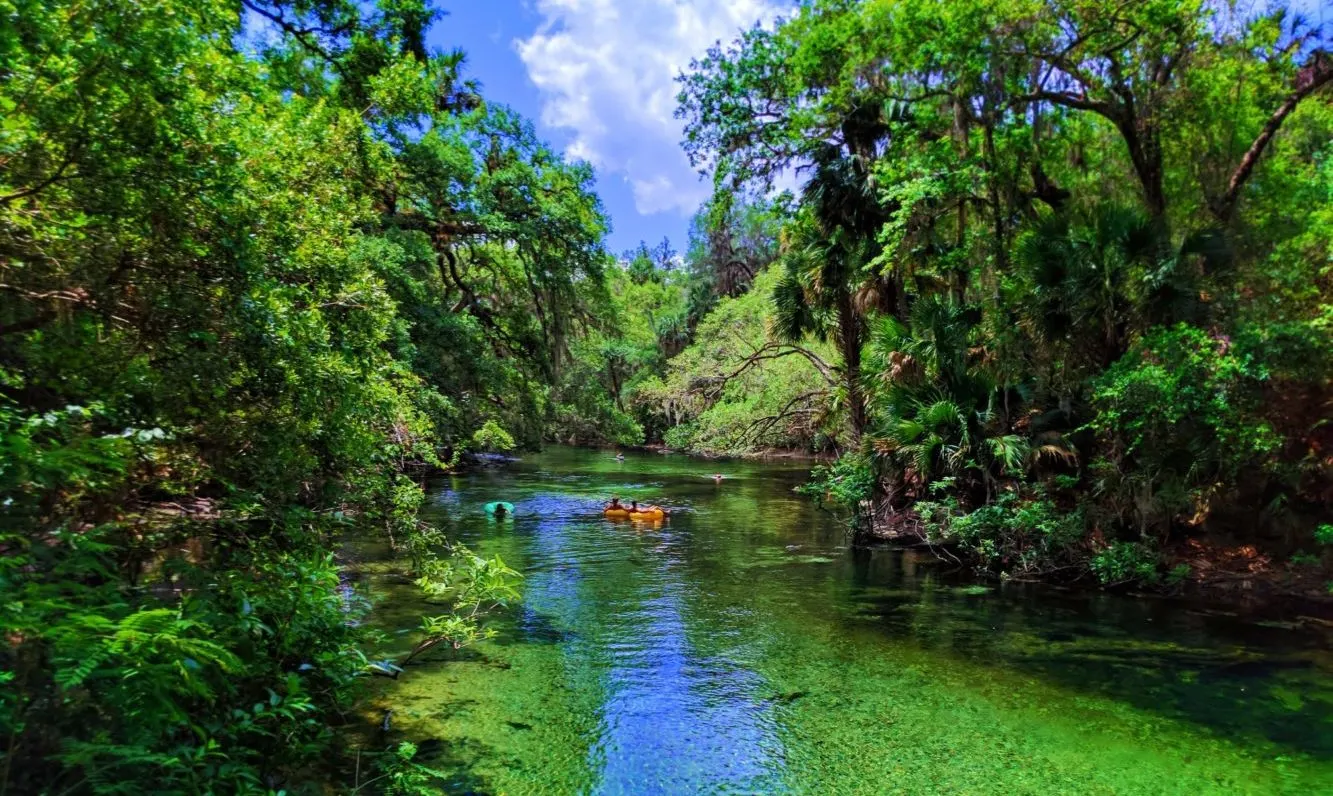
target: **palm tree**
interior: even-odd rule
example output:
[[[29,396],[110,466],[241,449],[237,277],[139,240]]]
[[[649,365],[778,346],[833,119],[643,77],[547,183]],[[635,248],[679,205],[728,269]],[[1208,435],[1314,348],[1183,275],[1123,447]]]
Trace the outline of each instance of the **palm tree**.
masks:
[[[850,155],[841,146],[830,144],[819,147],[813,158],[813,173],[802,192],[800,213],[787,231],[782,261],[787,273],[775,290],[776,331],[788,340],[797,340],[810,332],[822,337],[833,336],[842,357],[842,379],[848,408],[853,444],[858,444],[869,421],[861,387],[861,353],[865,332],[864,306],[858,306],[856,296],[861,287],[877,279],[865,269],[881,249],[876,237],[889,215],[877,198],[871,173],[872,142],[886,130],[878,116],[861,117],[854,113],[847,124]]]
[[[1064,341],[1083,330],[1097,330],[1094,338],[1077,342],[1074,349],[1088,352],[1096,363],[1104,367],[1124,353],[1134,304],[1130,295],[1134,273],[1150,263],[1157,248],[1156,234],[1150,218],[1138,210],[1106,206],[1079,220],[1064,214],[1051,216],[1020,237],[1015,248],[1015,265],[1029,277],[1035,302],[1029,305],[1028,322],[1048,342]]]
[[[1214,310],[1207,296],[1226,294],[1234,263],[1233,252],[1221,232],[1204,229],[1185,238],[1178,248],[1165,244],[1154,220],[1138,209],[1103,204],[1086,211],[1051,214],[1017,239],[1013,260],[1016,291],[1024,297],[1013,318],[1021,334],[1010,338],[1017,346],[1006,358],[1013,362],[1032,361],[1070,387],[1059,397],[1066,416],[1091,372],[1102,371],[1124,355],[1134,337],[1150,327],[1184,322],[1207,326]]]
[[[870,433],[871,447],[895,474],[923,485],[944,476],[970,478],[984,486],[988,496],[997,477],[1024,472],[1036,456],[1050,454],[1044,448],[1034,449],[1029,439],[1009,429],[1009,414],[996,409],[1005,396],[988,368],[976,360],[969,347],[972,331],[979,321],[979,313],[948,296],[925,296],[913,303],[909,324],[888,316],[877,319],[868,342],[866,389],[879,420]]]

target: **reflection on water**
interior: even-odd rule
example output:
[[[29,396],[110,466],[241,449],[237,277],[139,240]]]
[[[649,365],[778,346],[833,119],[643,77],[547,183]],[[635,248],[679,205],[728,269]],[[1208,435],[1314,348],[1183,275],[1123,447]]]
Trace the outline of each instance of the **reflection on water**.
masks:
[[[526,573],[523,602],[499,621],[500,637],[474,650],[424,656],[396,683],[380,683],[383,706],[395,708],[396,733],[428,742],[429,763],[452,774],[451,792],[538,793],[1333,793],[1333,687],[1325,638],[1306,630],[1249,623],[1179,603],[1007,584],[982,587],[925,556],[895,550],[850,550],[838,524],[790,491],[804,473],[790,465],[730,464],[720,485],[709,477],[716,464],[644,454],[617,463],[609,454],[557,449],[508,467],[435,483],[436,518],[454,536]],[[380,603],[374,619],[401,650],[424,607],[410,589],[382,576],[368,579]],[[660,528],[605,521],[599,506],[610,495],[665,504],[676,510]],[[480,507],[501,498],[517,505],[515,518],[488,523]]]

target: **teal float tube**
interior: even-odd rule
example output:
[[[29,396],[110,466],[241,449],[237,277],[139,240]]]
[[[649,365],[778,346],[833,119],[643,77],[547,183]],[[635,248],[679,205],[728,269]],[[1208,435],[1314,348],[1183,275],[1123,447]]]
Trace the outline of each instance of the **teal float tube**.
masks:
[[[504,515],[512,516],[514,512],[514,507],[512,503],[500,501],[485,504],[484,509],[487,515],[491,516]]]

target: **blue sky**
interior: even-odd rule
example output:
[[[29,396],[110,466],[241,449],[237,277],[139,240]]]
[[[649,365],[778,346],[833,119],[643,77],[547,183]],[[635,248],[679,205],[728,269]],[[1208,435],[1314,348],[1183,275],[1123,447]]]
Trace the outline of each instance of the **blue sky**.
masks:
[[[791,4],[768,0],[440,0],[448,14],[430,31],[429,44],[437,49],[463,48],[467,54],[467,75],[481,81],[484,97],[511,106],[535,122],[539,136],[568,156],[590,161],[598,172],[597,190],[614,225],[608,247],[617,254],[643,240],[653,244],[666,235],[678,250],[685,247],[688,219],[709,188],[689,167],[680,148],[680,123],[673,118],[676,74],[717,39],[732,40],[741,28],[772,19],[778,8]]]

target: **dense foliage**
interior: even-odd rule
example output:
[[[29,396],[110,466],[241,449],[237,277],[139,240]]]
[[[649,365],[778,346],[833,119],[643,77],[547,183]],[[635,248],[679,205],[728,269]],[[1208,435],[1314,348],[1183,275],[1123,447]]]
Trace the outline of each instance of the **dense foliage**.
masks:
[[[795,205],[781,213],[780,280],[766,310],[772,346],[830,340],[836,385],[819,402],[848,453],[810,491],[853,515],[864,532],[907,534],[966,553],[987,569],[1010,575],[1090,573],[1109,583],[1160,578],[1161,556],[1199,535],[1288,553],[1322,544],[1313,534],[1333,495],[1328,416],[1333,408],[1329,279],[1333,232],[1327,208],[1333,195],[1333,63],[1328,30],[1282,7],[1265,11],[1185,0],[1139,0],[1114,4],[1076,0],[808,0],[788,19],[712,49],[681,78],[680,113],[687,123],[686,150],[716,182],[718,204],[794,176],[802,187]]]
[[[0,4],[0,603],[0,791],[7,792],[226,792],[289,789],[326,776],[334,724],[343,723],[366,663],[357,602],[341,589],[333,542],[340,534],[376,531],[407,551],[423,587],[456,610],[423,620],[423,645],[476,639],[484,610],[511,597],[514,572],[461,551],[449,564],[445,539],[415,520],[422,492],[409,476],[419,468],[455,465],[466,450],[537,444],[567,397],[560,391],[577,331],[605,305],[604,219],[586,165],[568,163],[536,140],[529,125],[460,79],[461,55],[428,53],[421,38],[438,13],[419,2],[121,2],[16,2]]]

